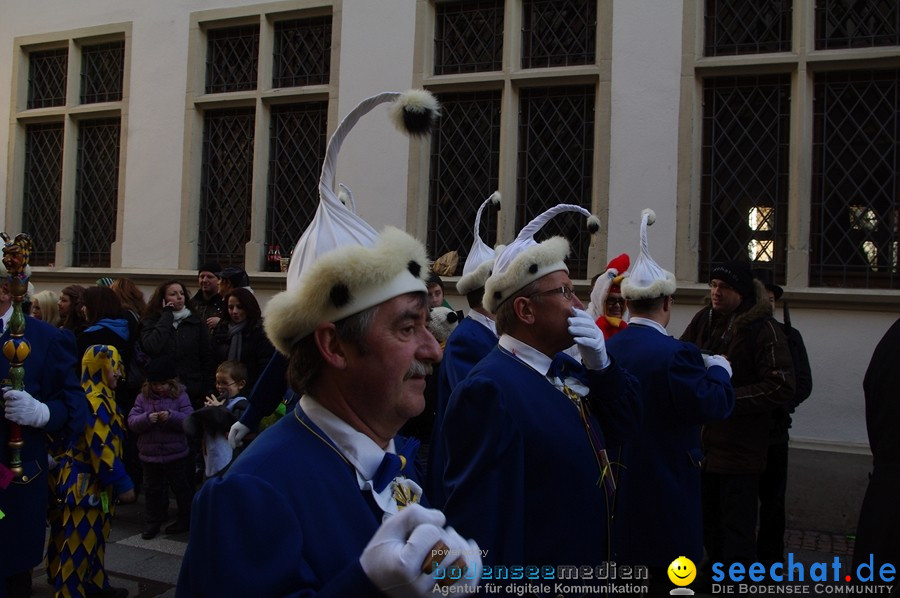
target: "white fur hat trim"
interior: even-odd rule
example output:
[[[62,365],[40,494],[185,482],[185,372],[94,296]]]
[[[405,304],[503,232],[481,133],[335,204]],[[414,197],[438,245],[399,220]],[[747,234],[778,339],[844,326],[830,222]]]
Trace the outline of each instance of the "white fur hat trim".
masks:
[[[553,217],[564,212],[578,212],[588,217],[588,229],[593,233],[599,230],[599,219],[583,207],[571,204],[559,204],[539,215],[523,228],[515,240],[498,253],[494,263],[494,271],[485,283],[484,306],[494,314],[502,303],[528,284],[550,273],[561,270],[569,272],[564,261],[570,249],[568,240],[562,237],[553,237],[538,244],[534,239],[534,235]]]
[[[309,334],[322,322],[335,322],[396,297],[411,292],[427,292],[426,282],[430,266],[424,245],[404,232],[392,227],[386,227],[374,247],[351,245],[340,247],[320,257],[302,276],[295,287],[275,295],[266,305],[264,323],[266,334],[278,351],[287,355],[294,344]]]
[[[622,296],[627,300],[653,299],[673,295],[677,288],[676,280],[673,274],[661,268],[652,258],[649,251],[648,234],[648,227],[654,223],[656,218],[655,212],[650,209],[643,209],[640,231],[640,253],[630,272],[621,283]]]

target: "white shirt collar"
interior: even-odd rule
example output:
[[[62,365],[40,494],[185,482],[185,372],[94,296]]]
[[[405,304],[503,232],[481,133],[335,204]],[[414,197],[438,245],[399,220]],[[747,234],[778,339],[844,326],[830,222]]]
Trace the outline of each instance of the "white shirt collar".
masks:
[[[638,324],[646,326],[654,329],[666,336],[670,336],[666,329],[659,323],[653,320],[646,318],[636,316],[632,316],[629,321],[629,325],[634,324]]]
[[[322,405],[308,394],[304,394],[299,401],[300,407],[310,420],[325,433],[355,470],[360,490],[371,492],[376,502],[386,515],[398,513],[397,503],[393,496],[393,486],[389,483],[381,492],[375,493],[372,480],[387,452],[396,453],[394,439],[390,440],[386,451],[368,436],[357,430]],[[422,491],[414,482],[408,480],[407,484],[412,487],[421,495]]]
[[[536,371],[542,375],[546,376],[550,368],[552,361],[548,356],[527,344],[507,334],[500,335],[499,345]]]
[[[489,329],[495,337],[497,336],[496,323],[495,321],[474,310],[469,310],[468,317]]]

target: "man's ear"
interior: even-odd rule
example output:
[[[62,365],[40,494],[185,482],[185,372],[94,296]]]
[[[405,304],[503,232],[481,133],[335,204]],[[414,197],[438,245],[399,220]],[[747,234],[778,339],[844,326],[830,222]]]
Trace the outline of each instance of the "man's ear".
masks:
[[[345,368],[347,364],[347,360],[343,345],[338,337],[335,325],[332,323],[321,323],[313,332],[315,344],[323,360],[328,364],[336,368],[341,369]]]
[[[535,313],[533,309],[533,302],[527,297],[522,296],[513,299],[513,309],[517,319],[526,324],[533,324],[535,319]]]

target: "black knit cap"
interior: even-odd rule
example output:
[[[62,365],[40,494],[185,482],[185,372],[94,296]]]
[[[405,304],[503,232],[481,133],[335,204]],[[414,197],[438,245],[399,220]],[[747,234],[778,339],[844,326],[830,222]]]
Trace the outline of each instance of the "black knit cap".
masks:
[[[250,283],[249,278],[245,270],[241,268],[233,266],[229,266],[220,272],[215,273],[221,279],[227,279],[235,288],[242,287],[249,287]]]
[[[710,273],[710,281],[717,279],[722,281],[733,287],[741,296],[745,298],[753,294],[753,275],[749,263],[737,260],[733,260],[715,266]]]
[[[222,270],[222,266],[217,262],[207,262],[200,265],[198,269],[198,275],[203,272],[208,272],[212,273],[218,277],[218,273]]]

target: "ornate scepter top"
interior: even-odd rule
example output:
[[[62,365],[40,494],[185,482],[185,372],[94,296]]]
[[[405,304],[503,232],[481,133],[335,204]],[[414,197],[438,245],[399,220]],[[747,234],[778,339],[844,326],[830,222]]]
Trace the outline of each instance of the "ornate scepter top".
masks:
[[[29,264],[30,256],[33,246],[31,238],[28,233],[19,233],[14,239],[10,239],[9,235],[5,232],[0,232],[0,237],[5,242],[2,251],[3,256],[2,261],[7,271],[11,284],[15,279],[26,285],[31,273]]]

